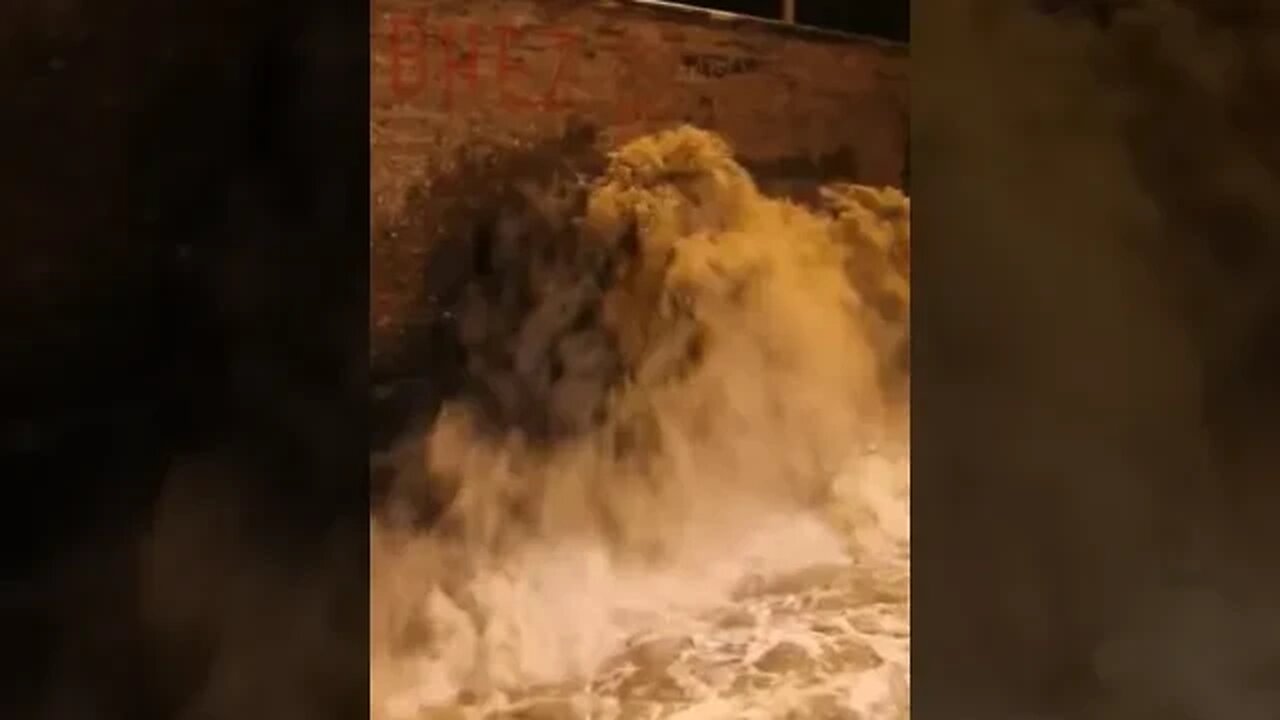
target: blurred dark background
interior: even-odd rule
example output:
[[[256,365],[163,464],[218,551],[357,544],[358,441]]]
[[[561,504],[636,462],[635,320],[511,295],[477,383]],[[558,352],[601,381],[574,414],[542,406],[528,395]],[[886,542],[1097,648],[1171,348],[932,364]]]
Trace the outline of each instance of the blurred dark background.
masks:
[[[0,141],[5,179],[0,197],[0,307],[6,332],[0,346],[0,476],[5,477],[5,579],[0,607],[11,682],[0,714],[11,718],[363,717],[368,708],[357,670],[367,651],[365,396],[367,268],[367,9],[362,3],[237,3],[214,0],[164,8],[146,3],[73,3],[13,4],[0,11],[0,86],[9,100]],[[306,663],[288,656],[307,647]]]
[[[910,38],[910,2],[906,0],[877,0],[873,2],[861,2],[854,0],[795,0],[796,22],[816,27],[904,42]],[[681,4],[774,19],[782,18],[783,0],[679,0]]]
[[[912,52],[913,327],[912,464],[912,710],[916,718],[1269,718],[1280,706],[1280,576],[1272,559],[1280,539],[1280,289],[1280,144],[1274,131],[1280,75],[1277,5],[1253,0],[1169,0],[1077,1],[967,0],[916,5]]]

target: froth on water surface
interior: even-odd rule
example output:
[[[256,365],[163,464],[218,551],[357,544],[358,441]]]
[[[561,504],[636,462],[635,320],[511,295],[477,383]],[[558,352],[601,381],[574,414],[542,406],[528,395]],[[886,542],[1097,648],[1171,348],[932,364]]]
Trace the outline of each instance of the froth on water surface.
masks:
[[[373,522],[372,713],[377,718],[462,717],[854,717],[906,717],[908,557],[906,425],[909,203],[898,191],[846,185],[827,188],[821,208],[765,197],[719,137],[688,126],[634,140],[612,154],[602,175],[582,180],[576,191],[549,196],[528,191],[496,220],[477,252],[487,273],[464,284],[450,306],[468,388],[444,405],[424,434],[401,443],[401,472],[388,503],[429,496],[438,506],[426,527],[380,512]]]

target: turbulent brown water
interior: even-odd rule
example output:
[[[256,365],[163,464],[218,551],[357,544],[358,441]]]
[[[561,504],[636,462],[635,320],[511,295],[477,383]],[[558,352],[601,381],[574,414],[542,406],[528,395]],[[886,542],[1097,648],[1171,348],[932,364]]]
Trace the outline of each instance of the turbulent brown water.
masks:
[[[895,189],[828,187],[822,207],[810,208],[764,196],[718,136],[687,127],[635,140],[614,152],[602,177],[584,181],[582,203],[544,194],[529,201],[522,217],[501,218],[483,253],[493,281],[473,281],[454,310],[472,393],[447,405],[424,436],[398,451],[426,472],[407,473],[393,492],[403,498],[431,497],[444,508],[426,529],[388,513],[372,523],[371,713],[380,720],[435,717],[640,718],[906,717],[908,682],[907,342],[909,203]],[[545,231],[536,244],[516,229],[532,222]]]

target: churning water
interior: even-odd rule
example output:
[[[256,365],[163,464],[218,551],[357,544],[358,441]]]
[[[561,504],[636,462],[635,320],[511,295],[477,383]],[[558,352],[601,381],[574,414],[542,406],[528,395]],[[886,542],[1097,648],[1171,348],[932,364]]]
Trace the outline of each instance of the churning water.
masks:
[[[910,204],[900,192],[851,186],[828,187],[821,208],[765,197],[718,136],[686,127],[635,140],[614,153],[603,176],[582,181],[580,197],[531,196],[519,211],[498,219],[483,251],[489,276],[470,283],[454,308],[471,392],[446,405],[424,436],[401,444],[402,463],[421,464],[393,492],[439,499],[442,508],[427,527],[380,516],[372,525],[371,708],[373,718],[907,718],[909,555],[906,365]]]

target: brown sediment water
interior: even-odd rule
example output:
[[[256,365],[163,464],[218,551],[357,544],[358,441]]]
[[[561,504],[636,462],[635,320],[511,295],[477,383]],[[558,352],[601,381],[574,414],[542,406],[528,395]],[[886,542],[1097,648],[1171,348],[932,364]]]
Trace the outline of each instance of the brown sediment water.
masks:
[[[906,341],[909,331],[909,200],[895,189],[829,186],[817,208],[764,196],[721,138],[690,126],[636,139],[613,152],[602,176],[584,180],[582,204],[532,197],[524,209],[550,237],[530,247],[521,216],[500,219],[482,252],[495,283],[472,282],[453,311],[472,393],[447,403],[423,437],[406,441],[408,462],[425,465],[393,488],[392,495],[442,498],[444,507],[427,527],[379,515],[372,526],[371,714],[380,720],[439,717],[638,718],[907,717],[909,556]]]

